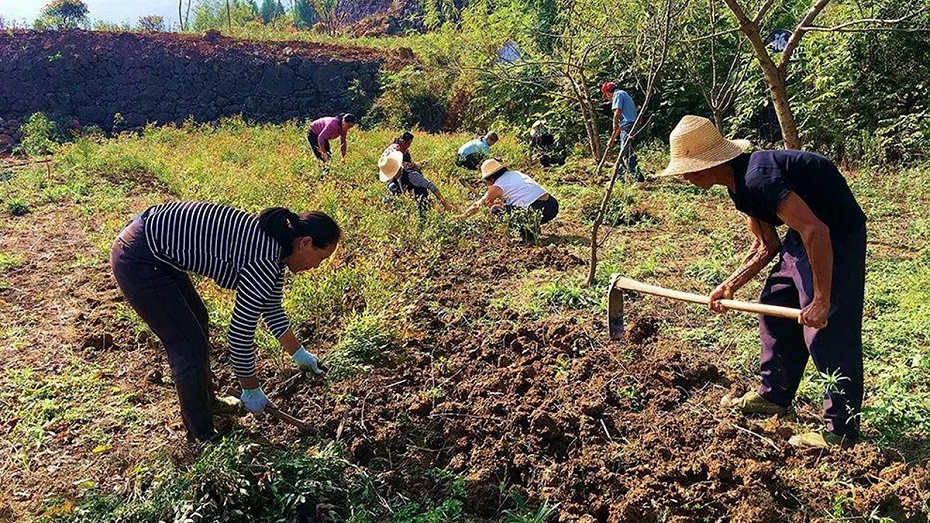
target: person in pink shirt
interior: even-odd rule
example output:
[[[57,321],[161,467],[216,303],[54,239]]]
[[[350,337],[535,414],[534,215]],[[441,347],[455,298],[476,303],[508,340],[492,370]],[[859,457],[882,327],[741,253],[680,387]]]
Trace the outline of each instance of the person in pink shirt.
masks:
[[[340,139],[341,153],[344,162],[347,150],[347,144],[346,137],[348,130],[357,125],[357,117],[349,112],[335,117],[326,117],[318,119],[312,122],[308,131],[307,140],[315,156],[321,161],[325,163],[332,157],[329,141],[338,137]]]

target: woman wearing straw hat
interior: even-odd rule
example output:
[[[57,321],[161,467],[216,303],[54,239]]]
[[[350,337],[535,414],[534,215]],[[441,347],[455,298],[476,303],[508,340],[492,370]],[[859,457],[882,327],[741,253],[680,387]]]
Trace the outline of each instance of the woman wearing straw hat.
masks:
[[[428,205],[429,193],[434,194],[446,211],[453,211],[453,207],[442,195],[438,188],[417,169],[418,165],[413,163],[408,153],[403,150],[402,143],[408,134],[410,135],[408,142],[412,142],[413,136],[409,132],[404,135],[386,148],[383,152],[378,163],[380,181],[388,184],[388,188],[392,195],[397,196],[406,193],[412,194],[422,209]]]
[[[557,216],[559,209],[559,202],[535,181],[531,177],[516,170],[510,170],[503,164],[501,160],[492,158],[484,161],[481,167],[481,175],[488,188],[484,196],[473,203],[464,211],[462,217],[467,217],[476,213],[482,205],[490,207],[493,212],[508,212],[516,208],[525,209],[533,209],[541,214],[540,224],[548,223]]]
[[[717,300],[730,297],[779,254],[759,299],[763,303],[802,308],[798,322],[760,315],[761,358],[760,363],[761,385],[758,392],[750,392],[730,403],[743,413],[785,414],[797,391],[809,354],[819,372],[837,378],[837,384],[825,393],[826,432],[812,432],[791,437],[790,444],[801,447],[849,446],[859,437],[858,420],[863,396],[862,329],[866,243],[866,218],[846,182],[833,163],[819,154],[793,150],[756,151],[750,154],[743,153],[749,142],[725,140],[707,118],[686,115],[670,134],[671,159],[662,176],[678,175],[700,188],[725,185],[737,209],[748,216],[748,226],[755,238],[742,265],[710,294],[712,311],[721,312],[726,309]],[[784,224],[789,227],[784,239],[780,241],[776,227]]]

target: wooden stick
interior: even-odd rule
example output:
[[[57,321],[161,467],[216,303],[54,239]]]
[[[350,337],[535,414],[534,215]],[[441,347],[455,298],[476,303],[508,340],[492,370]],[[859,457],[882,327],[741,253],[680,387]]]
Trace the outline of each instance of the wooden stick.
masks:
[[[276,406],[268,405],[265,409],[266,412],[273,417],[279,420],[289,424],[305,432],[312,432],[312,427],[304,421],[294,417],[280,410]]]
[[[661,287],[647,284],[623,277],[617,277],[614,283],[614,287],[673,299],[687,302],[708,305],[710,301],[709,296],[701,295],[668,289]],[[765,304],[725,299],[720,299],[720,303],[728,309],[790,319],[797,321],[800,313],[800,309]]]

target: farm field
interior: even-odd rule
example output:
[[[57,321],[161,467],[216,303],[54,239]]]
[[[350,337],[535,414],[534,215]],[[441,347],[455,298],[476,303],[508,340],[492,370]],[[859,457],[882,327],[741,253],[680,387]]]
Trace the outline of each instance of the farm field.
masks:
[[[616,188],[595,287],[584,286],[591,220],[603,187],[588,159],[549,170],[531,166],[522,145],[506,134],[494,152],[529,173],[561,201],[562,211],[536,244],[523,244],[499,221],[485,214],[465,222],[433,210],[420,217],[412,200],[385,204],[375,168],[381,151],[399,131],[382,129],[350,132],[348,161],[324,173],[307,150],[298,124],[253,125],[232,118],[215,125],[149,127],[141,133],[67,143],[46,163],[0,170],[0,380],[0,521],[547,521],[882,521],[928,520],[928,180],[925,168],[844,171],[869,220],[865,323],[866,400],[862,420],[865,442],[850,449],[802,453],[786,443],[791,435],[820,426],[821,397],[828,380],[809,367],[793,414],[744,418],[720,407],[721,398],[755,388],[758,345],[755,317],[633,295],[626,297],[627,333],[621,344],[608,341],[604,293],[611,272],[648,282],[705,295],[739,263],[751,237],[724,190],[701,191],[669,178]],[[266,416],[224,418],[231,436],[201,452],[186,443],[164,350],[122,298],[107,264],[111,242],[129,219],[153,203],[204,199],[256,212],[271,206],[326,211],[341,224],[346,236],[333,258],[316,271],[288,278],[284,305],[300,339],[332,369],[324,378],[300,375],[266,330],[259,337],[259,371],[265,390],[280,408],[312,424],[310,434]],[[460,210],[480,194],[477,177],[451,166],[455,150],[467,135],[417,133],[413,158],[432,160],[426,173]],[[238,387],[225,354],[233,295],[202,279],[195,282],[211,313],[213,370],[223,390]],[[668,161],[663,145],[645,145],[639,155],[646,172],[656,172]],[[737,297],[754,301],[761,287],[761,275]]]

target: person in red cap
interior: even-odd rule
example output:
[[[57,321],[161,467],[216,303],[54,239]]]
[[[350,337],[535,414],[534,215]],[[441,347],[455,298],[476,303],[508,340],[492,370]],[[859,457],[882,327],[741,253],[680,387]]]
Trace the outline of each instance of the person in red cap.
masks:
[[[615,82],[608,81],[602,85],[601,90],[604,100],[610,100],[613,113],[612,122],[612,128],[615,133],[619,132],[617,142],[621,148],[630,138],[630,132],[638,115],[637,109],[633,100],[627,92],[619,88]],[[630,173],[636,181],[644,181],[644,177],[637,167],[637,160],[633,148],[635,142],[631,141],[627,147],[622,160],[616,167],[614,176],[619,175],[622,169]]]

